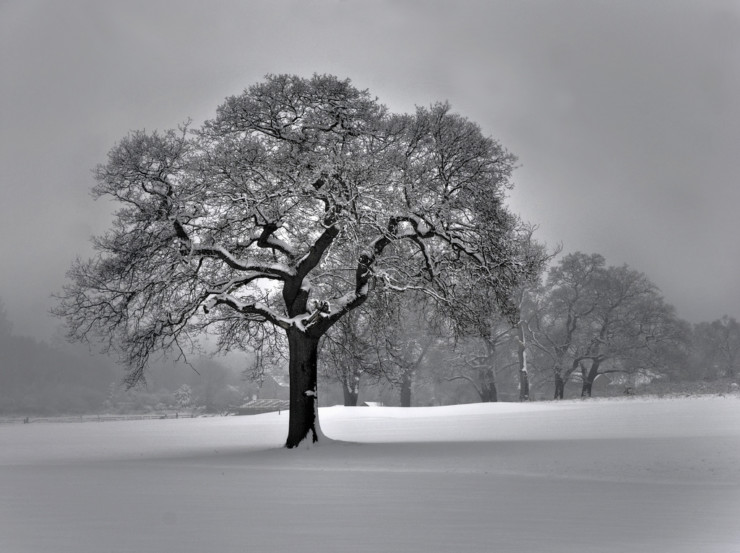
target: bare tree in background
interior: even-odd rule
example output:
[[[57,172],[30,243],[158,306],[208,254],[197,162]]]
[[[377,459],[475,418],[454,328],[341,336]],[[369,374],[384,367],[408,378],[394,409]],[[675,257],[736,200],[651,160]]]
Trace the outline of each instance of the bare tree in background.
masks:
[[[498,402],[497,375],[502,370],[518,366],[519,399],[526,402],[529,398],[529,375],[527,365],[525,328],[527,323],[526,318],[532,311],[530,304],[529,290],[537,285],[547,264],[561,249],[548,253],[545,247],[534,240],[535,226],[522,226],[518,239],[522,258],[527,265],[529,278],[522,281],[519,287],[513,291],[510,300],[513,308],[505,312],[500,309],[497,297],[490,288],[473,286],[465,288],[465,301],[457,308],[447,312],[455,338],[457,354],[451,364],[451,374],[445,380],[465,380],[473,387],[482,402]]]
[[[380,363],[379,367],[385,379],[398,390],[400,406],[411,408],[414,388],[421,380],[422,375],[431,376],[427,370],[432,363],[433,358],[437,359],[452,347],[450,333],[446,331],[445,322],[440,304],[418,292],[410,292],[399,298],[395,302],[389,301],[382,311],[384,323],[380,332],[382,339],[379,352]],[[385,296],[387,300],[393,300],[391,296]]]
[[[290,421],[286,447],[295,447],[305,440],[317,441],[321,433],[317,416],[317,362],[319,339],[342,317],[365,302],[379,279],[390,290],[417,290],[449,304],[456,303],[455,283],[464,279],[492,289],[502,306],[526,272],[513,238],[518,223],[503,204],[515,160],[499,143],[482,135],[479,127],[439,103],[410,115],[392,115],[367,92],[355,89],[348,80],[318,75],[308,79],[285,75],[272,76],[219,106],[216,117],[198,129],[148,133],[134,131],[111,150],[106,164],[97,167],[95,196],[111,199],[120,206],[109,232],[94,238],[95,257],[75,262],[55,312],[66,320],[72,340],[99,339],[129,366],[128,384],[142,381],[149,357],[158,350],[174,350],[183,355],[203,331],[215,332],[223,349],[248,348],[250,341],[267,332],[284,332],[288,344],[290,385]]]
[[[597,307],[597,297],[594,283],[605,264],[605,259],[599,254],[587,255],[577,251],[562,258],[558,264],[549,270],[546,283],[539,290],[535,299],[537,306],[533,313],[530,331],[533,343],[548,361],[555,387],[554,399],[563,399],[565,386],[569,378],[580,366],[588,347],[587,330],[588,318]]]
[[[547,281],[537,294],[533,322],[530,328],[532,341],[550,365],[555,381],[555,399],[563,399],[565,385],[574,373],[580,377],[582,384],[581,397],[591,397],[594,382],[600,375],[615,373],[635,374],[658,370],[665,356],[665,348],[679,340],[682,326],[672,307],[665,302],[658,288],[644,274],[625,266],[607,266],[604,258],[597,254],[588,255],[577,252],[567,255],[549,271]]]
[[[345,406],[356,406],[359,398],[361,381],[370,379],[376,381],[380,378],[382,371],[381,365],[382,335],[378,327],[381,323],[378,319],[378,313],[371,304],[372,297],[367,302],[338,321],[325,335],[321,344],[319,369],[324,376],[341,384]]]
[[[587,326],[589,343],[579,361],[582,384],[581,397],[591,397],[593,384],[598,376],[611,373],[636,373],[658,368],[661,348],[667,343],[672,343],[676,338],[679,326],[673,308],[665,303],[659,289],[643,274],[624,265],[619,267],[611,266],[601,271],[599,277],[593,283],[597,293],[597,305]]]
[[[726,316],[711,322],[703,322],[695,325],[693,332],[695,349],[699,355],[701,370],[704,377],[709,379],[721,377],[735,378],[740,372],[740,323],[734,318]]]
[[[7,314],[3,300],[0,297],[0,338],[11,335],[13,326],[7,315]]]

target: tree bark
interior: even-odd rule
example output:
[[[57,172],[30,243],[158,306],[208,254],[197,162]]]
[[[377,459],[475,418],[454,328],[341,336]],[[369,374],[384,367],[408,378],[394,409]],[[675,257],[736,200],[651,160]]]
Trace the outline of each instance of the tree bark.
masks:
[[[519,370],[519,398],[520,402],[525,402],[530,400],[530,399],[528,372],[526,367]]]
[[[599,373],[600,360],[596,359],[597,360],[593,360],[590,368],[588,372],[584,371],[582,374],[583,378],[582,377],[583,383],[582,388],[581,397],[592,397],[592,387],[595,380]]]
[[[344,406],[348,406],[352,407],[357,406],[359,393],[356,387],[353,389],[348,383],[344,382],[343,381],[342,385],[344,396]]]
[[[497,402],[497,389],[495,383],[487,383],[489,384],[484,384],[481,390],[481,398],[482,402]]]
[[[529,384],[526,351],[526,345],[524,332],[522,322],[517,326],[518,332],[518,348],[519,370],[519,400],[522,402],[529,401]]]
[[[412,380],[411,376],[405,372],[402,377],[400,391],[400,397],[401,407],[411,407]]]
[[[561,372],[555,372],[555,389],[554,400],[560,400],[564,399],[564,395],[565,381],[560,373]]]
[[[291,327],[286,331],[289,345],[290,410],[289,415],[289,431],[286,443],[286,448],[294,448],[307,439],[314,443],[318,441],[321,434],[318,418],[317,375],[317,357],[319,340]]]
[[[480,371],[479,375],[480,385],[480,393],[479,393],[482,402],[497,402],[497,390],[495,378],[495,374],[492,367],[488,366]]]

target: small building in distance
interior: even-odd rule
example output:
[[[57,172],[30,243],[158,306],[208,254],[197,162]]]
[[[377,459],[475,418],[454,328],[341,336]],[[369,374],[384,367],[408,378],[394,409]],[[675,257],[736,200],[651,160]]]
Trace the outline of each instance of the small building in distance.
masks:
[[[233,410],[234,415],[253,415],[272,412],[287,411],[289,410],[289,400],[277,399],[254,399]]]
[[[272,375],[265,375],[264,379],[259,387],[258,395],[251,399],[258,399],[258,398],[287,400],[290,396],[288,384],[282,382]]]

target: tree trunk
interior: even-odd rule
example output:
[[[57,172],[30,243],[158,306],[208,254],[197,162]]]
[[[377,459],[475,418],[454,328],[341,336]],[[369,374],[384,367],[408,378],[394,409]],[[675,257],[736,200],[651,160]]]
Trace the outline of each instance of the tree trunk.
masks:
[[[412,376],[405,372],[402,377],[400,391],[400,397],[401,407],[411,407],[412,380]]]
[[[491,382],[491,383],[484,384],[481,388],[481,398],[482,402],[497,402],[497,389],[495,383]]]
[[[292,328],[287,331],[289,350],[290,407],[289,418],[289,431],[286,443],[286,448],[294,448],[307,438],[313,443],[318,441],[321,434],[318,418],[317,375],[317,365],[318,339]]]
[[[518,347],[519,369],[519,400],[522,402],[529,401],[529,384],[526,351],[526,346],[525,337],[522,324],[518,324]]]
[[[519,398],[520,402],[525,402],[530,400],[530,398],[528,372],[525,366],[525,368],[519,370]]]
[[[342,385],[344,396],[344,406],[348,406],[352,407],[357,406],[358,400],[359,392],[356,386],[354,387],[349,383],[343,381]]]
[[[581,397],[592,397],[592,387],[595,380],[599,373],[600,360],[593,360],[590,368],[588,372],[584,371],[582,373],[583,379],[582,377],[583,383],[582,388]]]
[[[560,372],[555,372],[555,390],[554,399],[559,400],[564,399],[564,394],[565,382]]]
[[[490,365],[479,371],[480,391],[481,402],[497,402],[497,390],[494,370]]]

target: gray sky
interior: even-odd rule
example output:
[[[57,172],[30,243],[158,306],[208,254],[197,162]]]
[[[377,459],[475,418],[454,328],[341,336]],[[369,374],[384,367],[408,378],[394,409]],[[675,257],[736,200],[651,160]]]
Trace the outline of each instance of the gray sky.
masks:
[[[510,204],[514,211],[539,226],[538,239],[565,250],[604,254],[610,264],[627,263],[655,281],[682,317],[695,322],[740,314],[740,3],[736,0],[598,1],[541,0],[429,1],[282,0],[250,1],[68,1],[0,0],[0,294],[17,333],[49,338],[59,324],[46,314],[74,256],[90,255],[88,236],[108,228],[110,205],[90,199],[91,169],[104,160],[110,147],[132,129],[170,129],[190,116],[197,123],[212,116],[224,97],[238,93],[268,73],[328,73],[350,78],[397,112],[445,99],[520,157]]]

